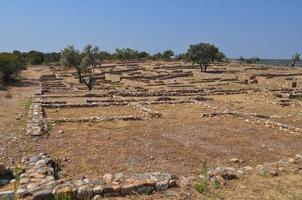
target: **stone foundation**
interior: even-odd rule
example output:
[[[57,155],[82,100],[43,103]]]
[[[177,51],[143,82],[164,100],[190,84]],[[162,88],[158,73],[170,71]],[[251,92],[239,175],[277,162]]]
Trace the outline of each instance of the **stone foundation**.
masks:
[[[19,187],[17,191],[17,195],[19,199],[28,198],[28,197],[34,200],[43,200],[69,196],[77,200],[83,200],[90,199],[96,196],[102,197],[117,196],[122,196],[134,194],[149,194],[176,186],[176,177],[175,177],[168,173],[154,172],[130,175],[124,175],[123,173],[109,174],[105,174],[100,178],[89,180],[91,179],[84,178],[80,180],[70,180],[60,179],[58,175],[59,167],[51,158],[45,155],[41,155],[39,156],[34,156],[26,162],[27,167],[26,171],[20,176]]]

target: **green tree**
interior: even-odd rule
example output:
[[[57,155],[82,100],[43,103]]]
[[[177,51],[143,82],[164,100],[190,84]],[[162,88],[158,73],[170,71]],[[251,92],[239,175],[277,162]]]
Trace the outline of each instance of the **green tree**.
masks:
[[[60,59],[61,56],[60,53],[56,52],[52,52],[50,53],[45,53],[44,56],[44,63],[48,64],[49,63],[58,63]]]
[[[92,45],[88,45],[84,47],[83,52],[78,51],[74,46],[69,46],[66,48],[62,50],[61,62],[64,66],[73,67],[77,70],[78,77],[80,83],[84,83],[87,87],[90,92],[92,90],[95,83],[94,71],[94,67],[97,65],[98,61],[98,56],[100,52],[99,48],[97,46],[93,47]]]
[[[25,54],[25,58],[27,63],[33,65],[41,65],[44,61],[44,54],[41,52],[32,50]]]
[[[179,61],[181,60],[186,61],[188,61],[189,58],[188,53],[182,53],[177,55],[176,55],[175,59]]]
[[[140,52],[139,51],[137,57],[140,59],[145,59],[149,57],[150,56],[149,53],[148,53],[144,51]]]
[[[128,61],[129,60],[138,59],[138,52],[139,51],[128,48],[125,48],[121,49],[116,49],[114,55],[114,57],[118,60]]]
[[[159,52],[155,54],[152,56],[152,59],[156,60],[160,60],[164,58],[163,57],[162,53]]]
[[[240,56],[239,61],[240,59],[240,63],[243,63],[246,59],[244,57]]]
[[[201,71],[202,71],[204,67],[204,71],[206,71],[209,64],[214,62],[215,61],[221,61],[226,56],[221,52],[220,52],[218,48],[212,44],[206,43],[198,43],[200,44],[190,45],[190,46],[187,52],[189,57],[189,60],[193,62],[194,65],[195,63],[199,64]]]
[[[0,82],[5,83],[7,83],[12,80],[12,78],[17,76],[21,71],[22,70],[26,69],[26,64],[22,54],[18,52],[13,52],[15,53],[1,53],[0,56]]]
[[[102,61],[105,60],[112,60],[113,58],[112,54],[109,53],[105,51],[100,51],[98,55],[97,56],[98,59]]]
[[[174,52],[171,50],[167,50],[163,52],[162,56],[165,61],[170,61],[172,56],[174,56]]]
[[[298,61],[299,62],[301,60],[300,57],[300,53],[295,53],[292,58],[292,65],[290,66],[294,67]]]

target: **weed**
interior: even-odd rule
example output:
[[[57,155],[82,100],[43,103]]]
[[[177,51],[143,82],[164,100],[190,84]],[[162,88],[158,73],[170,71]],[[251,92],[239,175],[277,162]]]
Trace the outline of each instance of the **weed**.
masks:
[[[269,177],[269,172],[267,170],[263,170],[261,173],[262,176],[266,178]]]
[[[55,194],[54,196],[54,200],[72,200],[72,198],[70,194],[64,193],[62,194]]]
[[[195,190],[200,193],[202,194],[208,191],[208,187],[209,185],[207,181],[202,179],[200,179],[195,185]]]

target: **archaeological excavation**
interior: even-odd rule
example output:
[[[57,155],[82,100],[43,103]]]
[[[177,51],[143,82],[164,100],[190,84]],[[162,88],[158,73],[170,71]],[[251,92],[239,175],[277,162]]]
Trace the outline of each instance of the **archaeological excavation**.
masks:
[[[203,0],[72,0],[43,0],[0,0],[1,29],[0,34],[0,200],[302,200],[302,39],[301,11],[302,0],[280,1],[243,0],[239,1]]]

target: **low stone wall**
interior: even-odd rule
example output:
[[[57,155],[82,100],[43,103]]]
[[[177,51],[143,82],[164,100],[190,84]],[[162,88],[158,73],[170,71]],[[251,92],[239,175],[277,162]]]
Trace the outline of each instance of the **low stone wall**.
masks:
[[[96,122],[107,121],[122,120],[126,121],[131,120],[144,120],[148,119],[141,116],[135,115],[125,115],[123,116],[111,116],[107,117],[97,116],[88,117],[72,118],[55,118],[57,119],[49,118],[48,118],[44,120],[48,123],[54,123],[54,122],[58,123],[73,122],[78,122],[76,123],[83,122]]]
[[[277,117],[267,116],[255,113],[246,113],[235,111],[234,111],[227,110],[223,112],[203,113],[202,112],[201,117],[214,117],[226,115],[231,115],[235,117],[249,118],[245,120],[247,121],[245,122],[256,123],[263,123],[266,127],[273,128],[277,128],[278,130],[293,133],[297,133],[301,134],[302,132],[302,128],[295,127],[290,125],[288,125],[274,121],[270,120],[271,118],[275,118]]]
[[[29,112],[29,119],[27,129],[27,134],[31,135],[32,136],[40,136],[46,133],[47,131],[47,125],[43,123],[43,110],[42,106],[41,99],[40,97],[35,97],[32,105]]]
[[[42,98],[66,98],[85,97],[111,97],[112,95],[126,97],[146,97],[167,96],[194,96],[219,95],[223,95],[242,94],[253,93],[261,90],[256,89],[243,89],[233,90],[211,89],[195,89],[185,88],[187,89],[169,90],[157,91],[153,92],[149,91],[119,91],[113,90],[107,93],[101,94],[96,94],[92,93],[88,94],[68,95],[42,95]]]
[[[17,195],[19,199],[28,198],[28,197],[34,200],[40,200],[51,199],[69,196],[73,199],[79,200],[90,199],[97,196],[99,197],[120,196],[135,194],[150,194],[157,191],[161,191],[176,186],[176,177],[175,177],[168,173],[154,172],[138,174],[127,176],[122,173],[110,174],[106,174],[101,178],[91,180],[86,178],[79,180],[73,180],[69,181],[58,177],[59,166],[49,157],[45,155],[38,156],[34,156],[26,163],[27,167],[26,171],[20,176],[19,187],[17,191]]]
[[[243,117],[255,117],[259,118],[266,119],[270,118],[270,116],[268,116],[256,113],[247,113],[236,111],[228,110],[224,110],[226,111],[220,112],[206,113],[202,113],[201,116],[204,117],[212,117],[216,116],[229,115]]]

